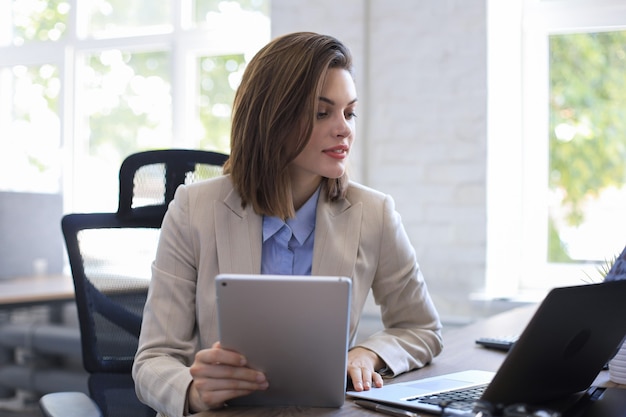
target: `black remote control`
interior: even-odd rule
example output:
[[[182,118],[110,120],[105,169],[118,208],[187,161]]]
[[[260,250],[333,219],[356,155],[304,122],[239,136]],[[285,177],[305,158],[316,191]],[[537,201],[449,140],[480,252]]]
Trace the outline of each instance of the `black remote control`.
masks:
[[[487,337],[482,337],[478,338],[475,342],[480,345],[488,348],[506,351],[510,350],[510,349],[518,339],[518,335],[507,335],[509,336]]]

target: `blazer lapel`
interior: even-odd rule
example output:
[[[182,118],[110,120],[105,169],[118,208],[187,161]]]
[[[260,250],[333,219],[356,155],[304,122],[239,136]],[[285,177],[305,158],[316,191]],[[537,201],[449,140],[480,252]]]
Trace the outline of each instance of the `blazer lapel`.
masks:
[[[330,202],[322,194],[317,209],[312,271],[312,275],[327,275],[352,277],[356,262],[360,235],[362,214],[362,203],[352,205],[348,200],[342,200],[338,202]]]
[[[362,211],[362,202],[353,205],[345,199],[338,202],[329,202],[323,194],[319,200],[316,215],[316,222],[312,269],[312,275],[352,276],[356,262],[361,229]],[[222,202],[216,202],[215,213],[215,224],[217,248],[218,270],[225,273],[259,274],[261,269],[262,239],[262,217],[254,213],[250,205],[242,210],[241,199],[232,188]]]
[[[241,206],[241,199],[232,188],[223,202],[216,202],[215,213],[215,225],[217,248],[218,270],[224,273],[259,274],[261,267],[262,239],[262,225],[261,216],[255,214],[249,204],[244,210]]]

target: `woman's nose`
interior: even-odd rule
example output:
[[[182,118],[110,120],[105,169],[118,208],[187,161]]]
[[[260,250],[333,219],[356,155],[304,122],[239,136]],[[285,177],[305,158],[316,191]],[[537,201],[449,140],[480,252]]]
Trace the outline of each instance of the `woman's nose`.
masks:
[[[336,132],[336,136],[344,137],[349,136],[352,132],[354,127],[353,122],[342,115],[342,116],[338,117],[335,128]]]

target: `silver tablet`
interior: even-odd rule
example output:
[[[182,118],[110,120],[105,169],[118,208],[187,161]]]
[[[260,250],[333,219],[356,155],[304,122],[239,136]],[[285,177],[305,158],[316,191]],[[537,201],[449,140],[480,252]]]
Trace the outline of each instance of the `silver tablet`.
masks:
[[[347,377],[346,372],[351,294],[351,280],[343,277],[252,275],[221,274],[216,277],[216,290],[220,340],[223,347],[237,351],[246,356],[250,367],[264,372],[268,378],[269,389],[230,401],[228,405],[256,405],[328,407],[340,407],[344,404]]]

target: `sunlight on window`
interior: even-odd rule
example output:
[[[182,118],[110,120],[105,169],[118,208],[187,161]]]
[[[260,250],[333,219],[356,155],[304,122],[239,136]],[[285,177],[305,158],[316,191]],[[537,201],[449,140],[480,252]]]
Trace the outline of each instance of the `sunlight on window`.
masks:
[[[63,37],[67,30],[67,22],[70,10],[70,6],[68,2],[63,0],[14,0],[12,9],[14,30],[13,41],[14,45],[20,45],[26,42],[33,41],[57,41]]]
[[[63,193],[64,212],[114,211],[117,207],[119,166],[125,157],[139,151],[162,148],[196,148],[228,152],[232,101],[246,63],[270,38],[269,0],[193,0],[156,2],[148,0],[0,0],[0,52],[3,62],[0,68],[0,139],[0,191],[13,191]]]
[[[196,110],[199,120],[196,121],[195,138],[205,149],[228,149],[230,140],[230,119],[235,92],[240,82],[243,70],[245,66],[245,60],[243,55],[229,55],[227,56],[218,56],[202,57],[198,59],[199,75],[198,87],[199,97]]]
[[[82,69],[84,83],[82,112],[89,120],[89,141],[92,153],[97,154],[100,144],[112,142],[116,143],[120,150],[120,156],[125,155],[140,147],[150,144],[154,146],[166,146],[171,140],[171,104],[168,59],[168,52],[129,53],[118,50],[108,50],[95,55],[88,56]]]
[[[51,65],[33,66],[20,66],[10,68],[0,69],[0,94],[3,103],[0,107],[0,124],[8,127],[0,138],[0,145],[3,150],[0,154],[0,189],[11,191],[28,191],[50,193],[60,192],[61,160],[60,120],[57,112],[61,86],[57,67]]]
[[[626,221],[624,221],[624,212],[626,208],[626,190],[622,188],[608,187],[600,192],[596,198],[590,198],[585,202],[583,207],[585,215],[583,222],[575,227],[560,218],[558,225],[559,236],[567,250],[567,254],[571,259],[581,261],[603,261],[608,260],[619,253],[624,246],[624,231],[626,231]],[[560,209],[562,214],[562,208],[558,206],[552,206],[553,216],[557,218]]]
[[[169,53],[163,51],[132,53],[115,49],[87,55],[76,73],[82,84],[79,89],[77,115],[80,121],[79,134],[83,143],[88,144],[89,160],[96,158],[110,166],[111,175],[106,183],[102,183],[100,188],[94,188],[93,178],[81,177],[76,180],[77,192],[94,195],[87,201],[94,206],[83,206],[84,211],[105,204],[111,209],[116,205],[115,192],[94,194],[92,190],[115,190],[117,178],[116,172],[122,161],[126,156],[139,150],[149,148],[170,147],[172,142],[172,109],[171,90],[168,61]]]
[[[620,252],[624,245],[626,198],[626,103],[626,31],[560,34],[550,36],[550,170],[549,177],[551,200],[549,207],[550,225],[549,262],[603,261]]]
[[[89,36],[99,39],[126,36],[140,35],[154,33],[167,33],[173,29],[170,20],[172,1],[130,0],[81,0],[80,6],[85,8],[87,25],[82,30],[86,33],[81,33],[80,37]]]
[[[270,6],[269,1],[263,0],[237,1],[213,0],[195,0],[193,5],[195,18],[195,23],[199,25],[209,25],[220,24],[220,21],[228,22],[245,28],[247,24],[252,24],[256,25],[260,19],[265,20],[270,13]]]

